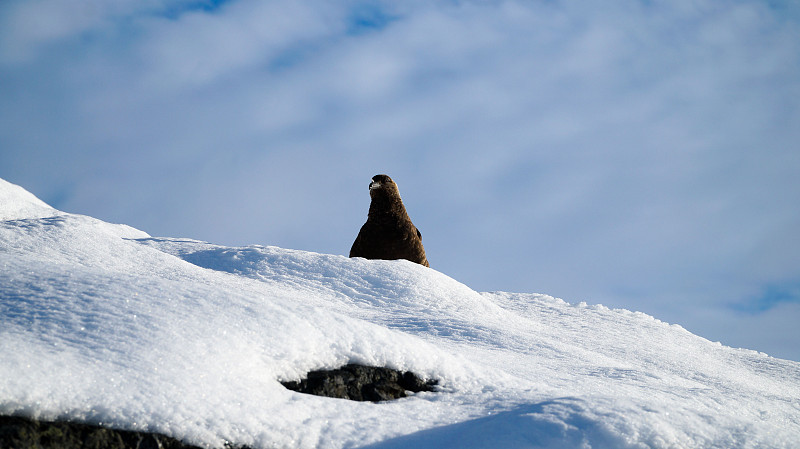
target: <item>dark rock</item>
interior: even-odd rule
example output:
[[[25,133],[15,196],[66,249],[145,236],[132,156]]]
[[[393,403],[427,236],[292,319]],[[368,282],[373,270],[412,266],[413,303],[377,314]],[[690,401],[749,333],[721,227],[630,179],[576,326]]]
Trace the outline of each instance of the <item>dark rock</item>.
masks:
[[[11,416],[0,416],[0,449],[200,449],[196,446],[189,445],[167,436],[150,433],[112,429],[99,426],[70,422],[51,422]]]
[[[434,380],[425,381],[413,373],[380,367],[371,367],[354,364],[348,364],[338,369],[330,370],[322,370],[309,372],[306,378],[299,381],[281,382],[286,388],[298,392],[327,397],[348,399],[358,401],[368,401],[377,402],[406,397],[406,391],[416,392],[425,391],[433,391],[438,382]]]

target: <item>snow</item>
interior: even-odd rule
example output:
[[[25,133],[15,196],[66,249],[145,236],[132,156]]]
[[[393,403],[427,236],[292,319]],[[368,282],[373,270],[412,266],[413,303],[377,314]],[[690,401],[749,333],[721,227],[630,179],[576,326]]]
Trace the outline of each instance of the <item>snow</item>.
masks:
[[[260,448],[676,448],[788,448],[800,445],[800,364],[711,342],[642,313],[567,302],[541,294],[479,293],[439,272],[405,261],[372,261],[265,246],[227,247],[188,239],[152,237],[133,228],[54,210],[20,187],[0,181],[0,412],[44,419],[69,419],[168,434],[191,443],[218,447],[228,441]],[[286,390],[278,381],[301,378],[309,370],[339,367],[350,362],[408,370],[439,381],[438,391],[415,394],[389,403],[363,403],[311,396]]]
[[[3,179],[0,179],[0,220],[9,220],[23,218],[37,218],[51,216],[59,213],[57,211],[21,187],[11,183]]]

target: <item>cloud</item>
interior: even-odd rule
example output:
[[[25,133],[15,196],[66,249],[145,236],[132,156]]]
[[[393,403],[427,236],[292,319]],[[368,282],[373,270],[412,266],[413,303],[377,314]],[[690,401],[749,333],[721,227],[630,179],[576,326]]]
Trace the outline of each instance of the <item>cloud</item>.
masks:
[[[218,1],[200,2],[190,0],[166,1],[158,0],[120,1],[110,2],[95,0],[90,0],[74,3],[57,0],[7,0],[0,9],[0,23],[4,32],[0,35],[0,62],[6,64],[29,63],[46,52],[49,46],[67,43],[76,44],[75,39],[109,31],[131,17],[139,17],[144,15],[167,14],[174,17],[186,12],[199,8],[209,11],[223,2]]]
[[[800,303],[800,281],[788,282],[777,284],[767,285],[762,288],[758,295],[741,304],[737,304],[732,307],[733,309],[741,312],[757,314],[764,312],[786,303]]]
[[[341,19],[334,17],[338,12],[329,7],[323,2],[237,2],[226,7],[223,14],[209,14],[201,11],[183,15],[175,20],[163,18],[154,20],[144,25],[142,38],[136,42],[136,54],[145,65],[142,75],[148,87],[170,91],[194,88],[215,82],[226,83],[226,75],[235,76],[245,71],[267,67],[279,60],[288,58],[287,54],[301,51],[302,47],[341,31]]]
[[[0,66],[0,176],[22,185],[61,208],[139,227],[153,234],[194,237],[225,244],[262,243],[345,255],[367,211],[366,181],[383,171],[397,179],[411,216],[422,230],[432,265],[478,290],[534,291],[648,312],[668,321],[684,323],[700,303],[727,310],[766,288],[800,276],[798,154],[800,111],[800,31],[796,6],[753,1],[709,2],[461,2],[208,2],[98,2],[92,13],[80,14],[53,1],[5,2],[0,11]]]

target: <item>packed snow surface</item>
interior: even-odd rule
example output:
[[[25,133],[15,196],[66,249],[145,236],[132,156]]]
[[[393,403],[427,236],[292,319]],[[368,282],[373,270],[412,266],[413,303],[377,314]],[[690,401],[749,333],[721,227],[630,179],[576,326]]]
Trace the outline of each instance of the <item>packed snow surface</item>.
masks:
[[[800,447],[800,364],[714,343],[641,313],[567,302],[540,294],[479,293],[439,272],[405,261],[372,261],[265,246],[229,247],[179,238],[153,238],[136,229],[54,210],[21,188],[0,179],[0,414],[66,419],[167,434],[195,444],[221,447],[226,441],[261,448],[699,448]],[[286,390],[278,381],[298,379],[311,370],[340,367],[349,362],[407,370],[440,382],[438,390],[384,403],[364,403],[312,396]]]

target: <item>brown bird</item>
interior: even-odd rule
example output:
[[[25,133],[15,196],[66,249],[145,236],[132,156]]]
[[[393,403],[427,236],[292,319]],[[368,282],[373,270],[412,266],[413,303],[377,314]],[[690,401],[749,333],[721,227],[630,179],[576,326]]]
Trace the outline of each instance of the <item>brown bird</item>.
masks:
[[[369,187],[371,202],[366,223],[362,227],[352,246],[349,256],[371,259],[381,259],[388,260],[405,259],[428,267],[429,263],[426,257],[421,234],[411,221],[402,202],[397,185],[389,176],[381,174],[373,177]]]

